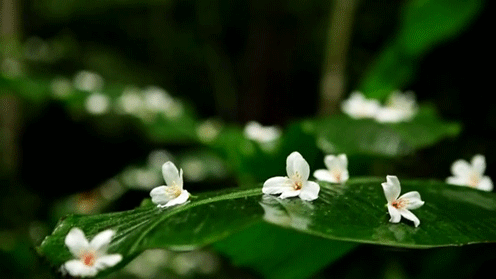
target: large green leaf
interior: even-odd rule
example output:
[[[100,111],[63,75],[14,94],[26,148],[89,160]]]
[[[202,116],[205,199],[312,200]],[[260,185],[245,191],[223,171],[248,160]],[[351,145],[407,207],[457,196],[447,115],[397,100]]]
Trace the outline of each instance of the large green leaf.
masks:
[[[101,231],[110,228],[116,230],[116,235],[109,247],[109,253],[121,253],[124,257],[123,262],[116,267],[105,270],[104,274],[122,266],[145,249],[160,248],[187,250],[213,243],[264,221],[279,226],[327,239],[410,248],[429,248],[487,242],[496,242],[496,197],[494,193],[482,192],[471,188],[454,186],[434,181],[402,181],[403,192],[415,190],[420,192],[425,205],[414,211],[421,221],[420,227],[414,227],[411,222],[402,220],[399,224],[389,223],[383,190],[380,184],[386,179],[378,178],[355,178],[342,185],[335,185],[321,182],[321,191],[317,200],[309,202],[296,198],[282,200],[273,196],[262,195],[261,188],[244,190],[238,189],[200,194],[186,204],[169,208],[161,209],[149,204],[129,211],[86,216],[71,215],[60,221],[52,234],[48,236],[38,248],[39,253],[55,266],[59,266],[72,257],[64,243],[64,239],[70,229],[79,226],[90,238]]]
[[[405,155],[413,152],[416,150],[430,146],[446,138],[455,136],[460,132],[461,128],[459,124],[451,122],[447,122],[439,119],[431,109],[427,107],[422,107],[415,118],[408,122],[392,123],[379,123],[370,119],[353,119],[345,115],[338,115],[324,119],[314,121],[310,120],[298,124],[311,133],[316,135],[318,146],[327,153],[366,154],[370,155],[391,156]]]
[[[358,245],[354,243],[339,241],[334,241],[309,235],[270,225],[266,223],[259,223],[214,244],[215,249],[233,259],[233,264],[240,266],[249,267],[264,275],[264,278],[276,279],[305,278],[312,275],[350,251]]]

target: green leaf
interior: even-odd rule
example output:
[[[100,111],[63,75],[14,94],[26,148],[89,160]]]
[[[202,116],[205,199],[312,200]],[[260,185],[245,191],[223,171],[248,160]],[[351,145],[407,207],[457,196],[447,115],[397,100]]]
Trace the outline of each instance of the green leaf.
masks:
[[[262,195],[261,188],[249,189],[232,189],[219,192],[201,193],[186,204],[163,209],[147,204],[133,210],[89,216],[71,215],[60,221],[52,234],[48,236],[38,248],[38,252],[56,267],[73,258],[64,244],[65,237],[71,228],[80,227],[89,238],[106,229],[116,229],[116,234],[109,248],[109,253],[121,253],[124,258],[122,263],[101,273],[103,275],[123,266],[135,256],[146,249],[161,248],[180,250],[188,250],[211,244],[264,221],[278,226],[327,239],[409,248],[426,248],[461,245],[486,242],[496,242],[496,194],[464,187],[454,186],[435,181],[402,181],[402,193],[414,190],[419,191],[426,204],[413,212],[421,221],[420,227],[414,227],[410,221],[404,219],[398,224],[390,223],[385,205],[386,200],[380,183],[386,180],[382,178],[355,178],[342,185],[337,185],[320,182],[321,191],[317,200],[310,202],[295,198],[281,200],[274,196]],[[304,256],[313,257],[310,253]]]
[[[264,278],[276,279],[303,278],[309,277],[347,253],[354,249],[357,245],[351,242],[335,241],[317,237],[274,226],[264,223],[259,223],[214,244],[214,248],[218,251],[232,259],[234,264],[238,266],[250,267],[263,275]]]
[[[364,119],[356,120],[344,115],[339,115],[325,119],[315,121],[309,120],[299,124],[303,128],[316,135],[318,145],[325,153],[345,153],[349,155],[356,154],[390,156],[406,155],[415,151],[435,144],[448,137],[454,137],[460,132],[461,128],[459,124],[455,123],[442,121],[427,107],[422,107],[417,115],[412,121],[396,123],[379,123],[370,119]]]
[[[436,46],[450,38],[460,34],[466,28],[482,9],[483,5],[481,1],[449,0],[412,0],[406,2],[401,16],[398,33],[385,47],[362,80],[359,88],[367,97],[383,99],[394,90],[403,89],[414,79],[418,65],[422,58],[426,54]]]

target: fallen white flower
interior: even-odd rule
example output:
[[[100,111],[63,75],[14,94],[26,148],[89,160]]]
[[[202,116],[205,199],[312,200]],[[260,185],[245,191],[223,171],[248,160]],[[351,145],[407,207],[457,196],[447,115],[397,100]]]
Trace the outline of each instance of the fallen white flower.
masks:
[[[67,235],[65,239],[65,244],[76,259],[70,260],[64,263],[62,267],[63,272],[68,272],[71,276],[86,277],[93,277],[101,270],[115,265],[122,260],[122,256],[119,254],[107,254],[107,249],[116,231],[110,230],[106,230],[101,232],[94,236],[92,240],[89,243],[82,230],[78,228],[72,228]]]
[[[153,203],[157,204],[158,207],[167,207],[171,206],[185,203],[188,199],[190,195],[189,195],[188,191],[183,189],[183,173],[181,168],[180,172],[172,162],[169,161],[163,164],[162,169],[163,176],[166,183],[166,186],[158,186],[151,190],[150,194]]]
[[[461,159],[454,162],[451,167],[451,171],[453,176],[447,178],[446,182],[450,184],[463,186],[467,186],[486,191],[491,191],[493,188],[493,184],[491,178],[483,175],[485,171],[486,167],[486,163],[484,155],[475,155],[472,159],[470,164],[466,161]]]
[[[286,170],[288,176],[284,177],[280,176],[270,178],[264,182],[262,192],[265,194],[282,194],[278,197],[282,199],[289,197],[299,196],[302,200],[306,200],[310,201],[318,198],[318,194],[320,190],[320,186],[315,182],[308,180],[310,173],[309,165],[299,152],[295,151],[288,156],[286,162]]]
[[[334,155],[329,155],[325,156],[324,160],[325,166],[326,164],[327,169],[319,169],[314,172],[314,177],[321,181],[325,181],[333,183],[343,183],[349,179],[349,173],[347,168],[348,166],[348,162],[346,154],[341,154],[336,156]]]
[[[348,99],[343,101],[341,105],[341,108],[346,114],[355,119],[368,118],[374,118],[376,115],[380,107],[379,101],[374,99],[367,99],[361,92],[355,91],[350,96]]]
[[[399,180],[396,176],[388,175],[386,178],[387,182],[381,184],[383,188],[385,196],[387,200],[387,204],[388,211],[391,217],[389,221],[393,223],[398,223],[402,217],[414,222],[415,227],[419,227],[420,221],[410,210],[416,209],[422,206],[425,202],[421,200],[420,194],[416,191],[412,191],[404,194],[400,197],[401,188]]]

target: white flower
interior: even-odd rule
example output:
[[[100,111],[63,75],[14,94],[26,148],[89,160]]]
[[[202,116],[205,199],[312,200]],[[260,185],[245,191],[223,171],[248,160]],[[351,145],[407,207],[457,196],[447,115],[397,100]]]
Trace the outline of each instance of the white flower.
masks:
[[[183,173],[181,168],[180,172],[172,162],[169,161],[163,164],[162,169],[163,176],[166,183],[166,186],[158,186],[151,190],[150,194],[153,203],[157,204],[158,207],[167,207],[171,206],[185,203],[188,199],[189,195],[188,191],[183,189]]]
[[[105,95],[100,93],[93,93],[87,97],[85,103],[85,107],[88,112],[92,114],[98,115],[107,112],[108,109],[110,104],[109,98]]]
[[[77,73],[74,78],[74,87],[82,91],[86,91],[90,92],[94,91],[98,91],[102,90],[104,85],[104,80],[99,74],[84,70]]]
[[[244,135],[249,139],[262,143],[271,142],[276,140],[280,137],[281,133],[280,128],[273,126],[263,126],[259,123],[255,121],[251,121],[246,124],[244,131]]]
[[[309,165],[299,152],[295,151],[287,157],[286,166],[287,176],[285,177],[279,176],[270,178],[264,182],[263,188],[262,190],[264,194],[282,194],[278,197],[282,199],[289,197],[299,196],[301,199],[310,201],[318,198],[320,187],[316,182],[308,181],[310,173]]]
[[[72,255],[77,258],[66,262],[62,265],[62,270],[69,273],[71,276],[86,277],[93,277],[101,270],[115,265],[122,260],[122,256],[119,254],[107,254],[107,249],[116,231],[110,230],[106,230],[97,234],[89,243],[82,230],[78,228],[72,228],[67,235],[65,239],[65,243]]]
[[[329,182],[334,183],[342,183],[348,180],[349,176],[349,173],[347,169],[348,163],[347,157],[344,153],[337,156],[333,155],[328,155],[324,158],[324,162],[327,168],[328,169],[319,169],[314,172],[314,177],[320,180]]]
[[[414,93],[410,91],[403,93],[399,91],[394,91],[389,97],[386,106],[380,108],[377,113],[375,117],[376,121],[383,123],[393,123],[411,120],[415,115],[417,111],[418,107]]]
[[[471,159],[471,164],[466,161],[461,159],[454,162],[451,168],[451,171],[454,176],[448,177],[446,180],[447,183],[457,185],[468,186],[473,187],[480,190],[489,191],[493,190],[493,184],[491,178],[483,175],[486,167],[485,157],[482,155],[476,155]]]
[[[209,143],[215,140],[222,129],[222,123],[214,119],[207,119],[196,128],[196,132],[198,137],[201,141],[205,143]]]
[[[389,221],[393,223],[398,223],[402,216],[407,219],[414,222],[415,228],[420,224],[420,220],[409,210],[420,208],[425,202],[421,200],[420,195],[417,191],[412,191],[404,194],[400,197],[401,188],[399,180],[396,176],[389,175],[385,178],[387,178],[387,182],[381,184],[383,188],[385,196],[387,200],[387,204],[388,211],[391,217]]]
[[[149,111],[159,113],[157,112],[162,112],[168,110],[172,106],[173,102],[173,98],[169,94],[169,93],[160,87],[156,86],[151,86],[143,90],[144,96],[144,103],[146,107]]]
[[[355,91],[350,96],[348,99],[343,101],[341,107],[343,111],[351,117],[355,119],[364,118],[374,118],[379,109],[380,105],[379,101],[372,99],[366,99],[362,93]]]
[[[138,114],[142,108],[143,106],[143,100],[139,89],[135,87],[129,86],[124,89],[122,94],[118,99],[118,103],[119,107],[124,113],[131,114]]]

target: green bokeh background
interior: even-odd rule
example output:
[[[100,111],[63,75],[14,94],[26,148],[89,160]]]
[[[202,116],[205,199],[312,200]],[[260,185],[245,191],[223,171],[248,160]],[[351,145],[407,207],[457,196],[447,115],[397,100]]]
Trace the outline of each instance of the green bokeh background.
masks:
[[[224,147],[232,143],[235,150],[241,128],[247,121],[256,120],[267,125],[279,125],[296,138],[285,146],[301,148],[300,152],[313,160],[312,168],[322,168],[321,152],[292,126],[296,120],[315,117],[320,109],[320,86],[329,39],[331,15],[339,1],[314,0],[310,1],[138,0],[85,1],[81,0],[1,0],[0,62],[11,58],[22,63],[23,76],[14,78],[8,75],[3,64],[0,79],[0,273],[7,278],[52,278],[57,273],[35,254],[34,247],[50,232],[61,215],[71,212],[71,195],[90,191],[132,165],[144,165],[151,150],[166,149],[179,159],[188,154],[201,154],[204,160],[211,163],[213,155],[232,159]],[[392,157],[358,154],[350,157],[350,174],[355,175],[373,175],[396,174],[401,177],[445,179],[450,173],[450,164],[459,157],[468,160],[475,154],[485,154],[488,166],[486,174],[495,178],[496,150],[493,144],[496,127],[491,66],[494,50],[490,43],[494,4],[489,1],[437,0],[382,1],[340,1],[355,5],[345,61],[343,99],[353,90],[361,90],[368,96],[383,99],[394,89],[415,91],[419,102],[435,107],[440,118],[459,123],[462,129],[458,137],[445,139],[407,155]],[[415,251],[362,245],[313,276],[319,278],[471,278],[485,274],[495,260],[493,244]],[[83,69],[97,72],[104,77],[108,96],[117,95],[127,83],[142,88],[156,84],[183,101],[188,110],[188,118],[170,129],[145,125],[135,118],[126,116],[89,116],[78,109],[78,102],[65,102],[52,98],[48,90],[51,80],[59,75],[70,78]],[[268,158],[256,146],[252,161],[242,161],[236,152],[233,161],[228,161],[225,176],[190,183],[189,192],[211,190],[251,182],[262,183],[264,178],[281,174],[285,156]],[[188,128],[208,118],[219,119],[235,132],[225,134],[225,144],[205,147],[194,139]],[[131,189],[109,204],[102,205],[98,212],[104,212],[134,208],[149,195],[147,191]],[[255,270],[232,265],[229,258],[219,255],[223,261],[221,271],[212,277],[255,278],[263,276]],[[38,39],[49,43],[54,54],[46,56],[36,53]],[[262,162],[278,162],[282,164],[265,168]],[[296,265],[299,255],[294,255]]]

